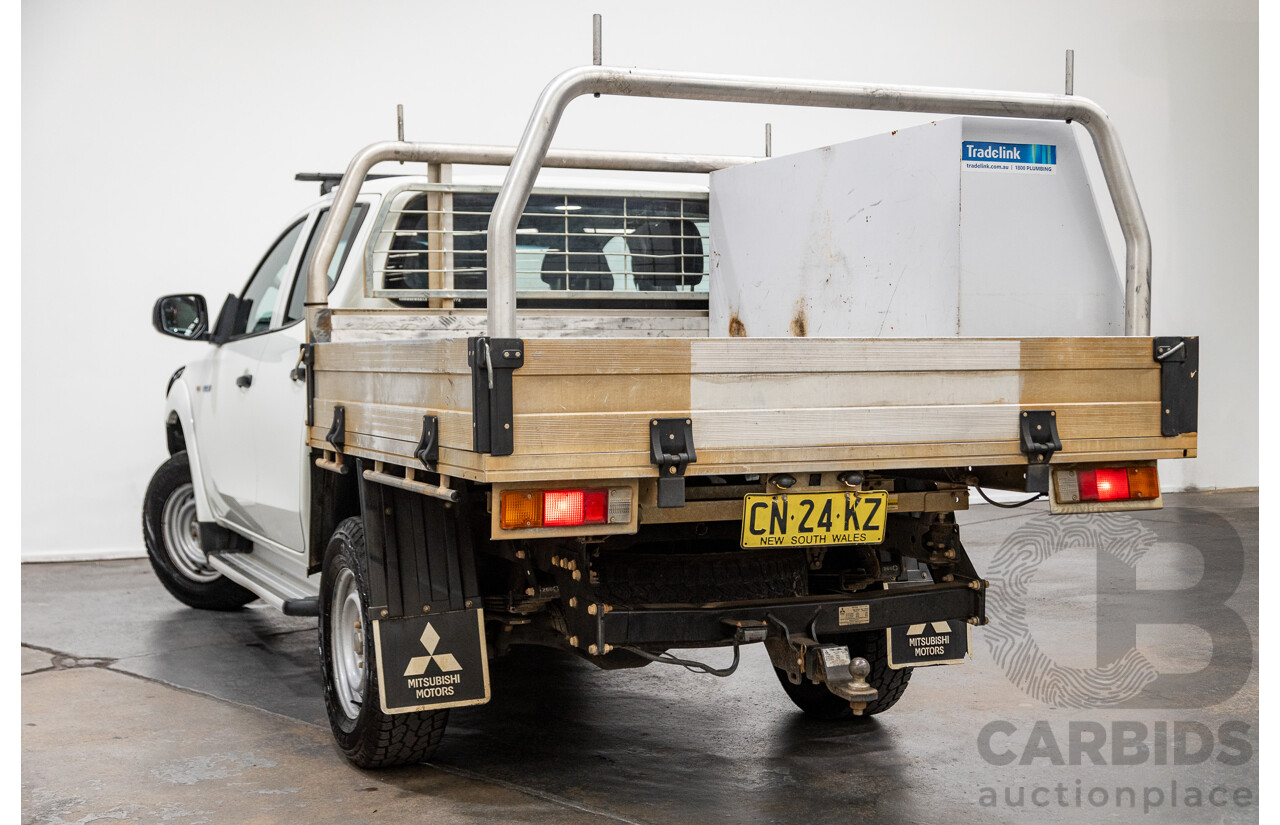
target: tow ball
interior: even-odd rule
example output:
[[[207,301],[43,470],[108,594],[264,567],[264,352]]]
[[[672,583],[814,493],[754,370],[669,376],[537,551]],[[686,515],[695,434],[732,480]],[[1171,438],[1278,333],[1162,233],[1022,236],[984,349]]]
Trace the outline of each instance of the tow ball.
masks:
[[[843,645],[820,643],[811,637],[793,634],[776,618],[770,617],[769,634],[765,640],[765,645],[774,666],[786,672],[790,681],[796,685],[806,678],[817,684],[823,684],[834,694],[848,701],[854,714],[861,715],[868,704],[878,698],[878,691],[866,681],[872,669],[870,664],[864,657],[852,657],[849,648]]]

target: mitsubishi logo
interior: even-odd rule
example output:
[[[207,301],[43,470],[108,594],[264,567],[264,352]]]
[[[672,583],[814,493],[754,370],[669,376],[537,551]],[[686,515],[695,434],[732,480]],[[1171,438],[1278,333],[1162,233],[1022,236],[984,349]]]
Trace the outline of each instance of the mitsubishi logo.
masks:
[[[411,658],[403,675],[406,677],[419,676],[425,673],[430,665],[434,661],[441,671],[445,673],[460,671],[462,667],[451,653],[436,654],[435,652],[441,637],[428,622],[420,638],[420,642],[426,650],[428,655]]]
[[[935,634],[947,634],[951,632],[950,626],[948,622],[934,622],[928,623]],[[923,635],[925,633],[926,623],[914,624],[909,627],[906,635],[911,636]]]

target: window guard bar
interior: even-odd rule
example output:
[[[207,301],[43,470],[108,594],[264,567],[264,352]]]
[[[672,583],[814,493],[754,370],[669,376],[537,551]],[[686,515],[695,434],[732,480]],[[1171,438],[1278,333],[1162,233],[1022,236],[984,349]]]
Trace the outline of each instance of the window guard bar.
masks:
[[[489,147],[489,160],[456,160],[501,165],[500,157],[509,158],[509,168],[491,214],[488,241],[487,329],[492,337],[516,337],[516,229],[537,175],[542,166],[622,169],[618,166],[585,166],[621,154],[553,151],[549,145],[568,102],[587,93],[662,98],[1075,121],[1090,132],[1126,244],[1125,303],[1125,334],[1145,336],[1150,333],[1150,235],[1119,138],[1104,110],[1091,100],[1078,96],[766,78],[587,66],[565,71],[552,80],[540,95],[515,153]],[[353,159],[339,188],[308,275],[307,306],[308,330],[312,340],[328,340],[329,327],[325,276],[350,210],[366,174],[374,163],[389,160],[448,162],[447,152],[414,150],[414,144],[388,142],[367,147]],[[690,157],[631,155],[631,161],[644,166],[644,158],[658,158],[639,171],[709,171],[756,159],[740,159],[696,170]],[[460,155],[484,156],[483,147],[443,147]]]

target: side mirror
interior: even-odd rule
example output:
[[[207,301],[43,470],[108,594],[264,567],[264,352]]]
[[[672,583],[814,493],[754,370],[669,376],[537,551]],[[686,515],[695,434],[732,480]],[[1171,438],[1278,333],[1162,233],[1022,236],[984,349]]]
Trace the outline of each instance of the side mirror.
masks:
[[[209,320],[207,306],[203,295],[166,295],[157,301],[153,310],[153,325],[158,332],[187,340],[209,340]]]

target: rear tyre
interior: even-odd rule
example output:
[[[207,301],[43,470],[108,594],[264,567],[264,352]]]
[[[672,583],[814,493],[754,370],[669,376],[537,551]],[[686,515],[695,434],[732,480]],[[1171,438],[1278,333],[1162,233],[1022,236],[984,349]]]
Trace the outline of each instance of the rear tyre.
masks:
[[[144,497],[143,514],[144,540],[152,568],[164,587],[181,602],[194,608],[223,611],[237,609],[256,598],[255,594],[223,576],[210,566],[200,543],[194,492],[187,453],[180,451],[172,455],[154,474]]]
[[[877,698],[863,710],[862,716],[872,716],[888,710],[901,698],[910,679],[912,668],[889,669],[887,659],[888,655],[886,633],[882,630],[861,633],[824,637],[823,641],[849,645],[851,657],[863,657],[871,664],[871,672],[867,679],[868,683],[879,692]],[[807,715],[824,720],[834,720],[855,718],[849,702],[835,695],[824,685],[814,683],[803,677],[799,686],[791,683],[785,670],[775,668],[776,674],[784,690],[795,704]]]
[[[353,517],[340,522],[328,545],[323,563],[319,601],[319,650],[323,668],[325,704],[335,742],[349,761],[362,768],[384,768],[424,761],[430,757],[442,739],[448,717],[448,710],[387,714],[381,711],[372,623],[366,618],[369,604],[364,532],[361,519]]]

